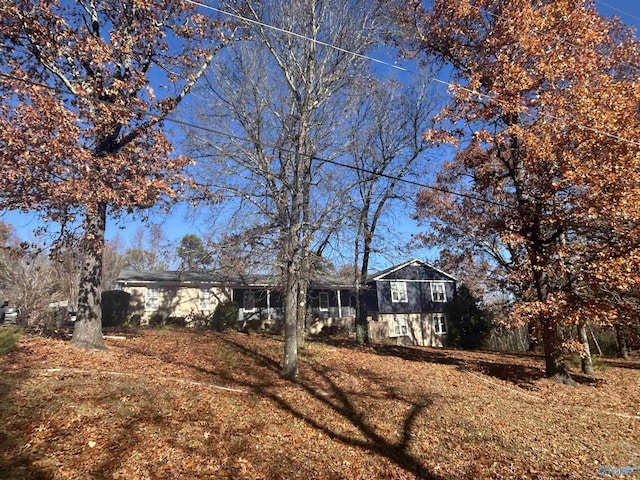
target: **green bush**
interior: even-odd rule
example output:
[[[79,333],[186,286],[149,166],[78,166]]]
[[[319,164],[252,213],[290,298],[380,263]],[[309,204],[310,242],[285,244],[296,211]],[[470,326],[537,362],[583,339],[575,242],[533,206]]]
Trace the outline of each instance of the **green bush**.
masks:
[[[215,309],[212,316],[212,326],[216,331],[237,330],[238,328],[238,322],[239,308],[238,304],[232,301],[226,301],[218,304]]]
[[[8,326],[2,326],[0,329],[0,355],[5,355],[17,349],[18,344],[20,336],[19,332],[16,328]]]
[[[452,346],[468,349],[476,349],[480,347],[488,336],[491,330],[492,324],[490,313],[480,307],[478,300],[465,285],[461,285],[454,300],[449,304],[447,312],[450,320],[449,325],[448,339]]]

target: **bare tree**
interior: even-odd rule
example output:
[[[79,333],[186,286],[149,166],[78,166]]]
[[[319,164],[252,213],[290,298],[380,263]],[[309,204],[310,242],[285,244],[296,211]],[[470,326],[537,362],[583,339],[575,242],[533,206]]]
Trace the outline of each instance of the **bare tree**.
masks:
[[[368,343],[365,295],[361,295],[360,288],[367,278],[374,239],[378,228],[384,220],[384,216],[393,202],[403,202],[415,196],[410,187],[401,182],[409,176],[424,173],[425,161],[423,154],[432,144],[424,138],[423,133],[433,127],[433,118],[437,110],[436,94],[430,83],[420,81],[406,86],[395,80],[385,80],[373,85],[368,83],[366,94],[361,96],[351,125],[347,152],[352,162],[357,180],[352,207],[352,217],[355,224],[353,268],[358,295],[358,310],[356,324],[356,338],[359,343]],[[378,237],[378,242],[384,243],[384,238]]]
[[[285,301],[285,345],[283,375],[292,379],[298,374],[297,354],[301,321],[301,305],[306,293],[311,265],[308,257],[315,243],[320,249],[331,229],[327,228],[333,215],[347,204],[344,193],[349,189],[349,180],[320,158],[329,158],[337,150],[335,133],[348,109],[350,88],[355,78],[366,74],[367,67],[362,58],[352,52],[363,54],[376,42],[383,21],[372,5],[357,1],[309,0],[249,2],[240,0],[226,5],[253,20],[246,24],[249,41],[235,45],[218,58],[208,76],[208,122],[226,135],[218,138],[199,138],[196,142],[204,153],[212,154],[214,160],[209,165],[213,185],[242,200],[238,203],[255,217],[252,227],[261,227],[265,233],[261,240],[276,250],[277,268],[282,272]],[[277,25],[279,31],[268,28],[266,24]],[[338,45],[342,49],[328,48],[326,44]],[[285,34],[282,30],[295,31],[296,35]]]
[[[165,270],[169,268],[168,263],[166,259],[167,241],[166,237],[161,227],[157,225],[150,225],[143,227],[139,227],[134,233],[130,241],[130,246],[124,251],[122,267],[137,270],[147,270],[152,271]]]
[[[125,267],[125,258],[123,252],[122,240],[117,234],[109,241],[106,244],[103,256],[103,261],[102,284],[105,289],[110,289],[114,288],[120,272]]]
[[[51,261],[44,249],[37,246],[29,247],[26,243],[22,242],[11,225],[0,222],[0,297],[4,300],[19,307],[21,318],[27,319],[29,326],[41,325],[48,318],[50,304],[65,300],[65,294],[62,281],[55,263]]]

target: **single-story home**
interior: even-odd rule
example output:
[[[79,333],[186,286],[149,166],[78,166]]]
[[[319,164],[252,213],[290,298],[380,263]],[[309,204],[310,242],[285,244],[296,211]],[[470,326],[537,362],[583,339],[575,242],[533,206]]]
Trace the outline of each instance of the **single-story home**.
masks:
[[[128,316],[139,316],[142,325],[154,323],[154,319],[181,318],[188,319],[198,315],[210,315],[219,303],[233,300],[239,307],[239,321],[242,325],[268,330],[279,330],[283,320],[283,298],[281,290],[281,279],[277,276],[264,274],[225,276],[209,272],[205,273],[170,271],[143,271],[121,270],[117,282],[119,288],[130,295]],[[308,314],[307,329],[310,334],[320,334],[324,329],[349,328],[355,315],[355,302],[353,285],[340,278],[325,275],[312,281],[307,294],[307,310]]]
[[[118,279],[119,288],[130,295],[128,316],[138,315],[142,324],[153,323],[154,319],[173,317],[189,319],[196,315],[210,315],[221,301],[232,300],[239,306],[239,321],[242,326],[251,326],[269,330],[279,330],[283,320],[283,299],[280,276],[263,274],[228,276],[211,273],[164,271],[142,271],[122,270]],[[447,326],[446,306],[456,295],[456,279],[419,259],[414,259],[369,276],[359,294],[365,295],[371,340],[430,346],[442,346],[446,344]],[[311,335],[343,329],[352,330],[355,317],[358,293],[352,282],[330,275],[318,275],[312,279],[307,295],[307,330]]]

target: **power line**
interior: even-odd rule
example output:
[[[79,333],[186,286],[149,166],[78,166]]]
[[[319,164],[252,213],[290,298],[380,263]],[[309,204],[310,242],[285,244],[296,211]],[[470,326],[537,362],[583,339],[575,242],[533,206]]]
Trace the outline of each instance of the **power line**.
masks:
[[[195,123],[164,116],[130,106],[118,105],[112,102],[98,98],[73,92],[60,88],[7,74],[0,72],[0,77],[22,82],[29,85],[46,89],[62,94],[105,105],[138,115],[150,117],[158,120],[171,122],[181,126],[200,130],[234,140],[255,143],[256,142],[240,136],[206,127]],[[472,200],[515,211],[515,207],[495,201],[420,182],[397,176],[377,172],[373,170],[313,155],[301,153],[313,161],[323,162],[388,179],[415,186]],[[260,146],[272,148],[285,153],[296,154],[298,152],[265,142],[257,142]],[[530,215],[540,215],[536,212],[529,211]]]
[[[230,139],[237,140],[275,149],[285,153],[301,155],[307,157],[312,161],[326,163],[410,185],[478,202],[516,212],[521,212],[532,216],[541,218],[548,217],[548,215],[524,208],[520,209],[511,205],[434,185],[408,179],[402,177],[378,172],[374,170],[309,154],[296,152],[278,145],[262,141],[256,142],[247,138],[200,125],[195,123],[177,119],[129,106],[119,105],[106,100],[73,92],[57,87],[14,76],[0,72],[0,77],[22,82],[29,85],[46,89],[58,93],[105,105],[141,116],[146,116],[162,122],[170,122],[181,126],[195,129]],[[431,157],[424,155],[427,159]]]
[[[462,90],[482,98],[490,100],[495,100],[490,95],[479,92],[475,90],[411,70],[374,57],[356,52],[325,42],[279,27],[254,19],[249,18],[236,13],[226,11],[200,2],[195,0],[183,0],[186,2],[196,6],[252,24],[256,25],[298,38],[367,60],[382,65],[437,83],[445,85],[450,88]],[[590,126],[579,124],[575,124],[578,128],[594,132],[607,137],[639,147],[640,143]],[[555,115],[548,115],[552,120],[564,121],[562,118]]]
[[[597,3],[607,7],[617,12],[634,19],[636,20],[640,20],[640,17],[638,17],[630,13],[620,9],[607,3],[603,1],[597,0],[595,0],[595,3]]]

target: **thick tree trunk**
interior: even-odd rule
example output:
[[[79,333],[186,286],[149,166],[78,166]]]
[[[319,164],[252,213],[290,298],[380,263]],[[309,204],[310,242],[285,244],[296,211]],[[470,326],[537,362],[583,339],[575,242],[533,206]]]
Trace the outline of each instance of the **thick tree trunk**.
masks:
[[[357,292],[357,310],[355,330],[356,330],[356,342],[360,345],[364,345],[369,343],[369,328],[367,316],[367,309],[365,295],[360,287]]]
[[[106,218],[106,204],[100,203],[93,209],[88,209],[86,216],[85,233],[81,246],[83,255],[83,262],[81,271],[78,301],[77,317],[71,342],[75,345],[84,348],[104,349],[105,347],[102,330],[101,289],[102,265],[102,258],[105,240]]]
[[[368,265],[370,257],[371,247],[371,243],[373,236],[372,228],[368,224],[367,220],[369,205],[367,200],[360,222],[360,228],[363,233],[363,254],[362,261],[359,272],[357,295],[357,302],[356,323],[355,327],[356,331],[356,342],[360,345],[364,345],[369,343],[369,327],[368,323],[366,297],[363,291],[365,287],[366,279],[368,275]]]
[[[548,378],[558,383],[566,384],[572,386],[576,386],[576,382],[571,377],[566,367],[561,350],[556,325],[550,321],[545,319],[542,321],[543,335],[543,342],[545,357],[545,373]]]
[[[592,360],[587,332],[586,324],[582,323],[578,325],[578,332],[580,341],[583,346],[583,351],[581,357],[581,368],[583,373],[590,376],[594,375],[593,365]]]
[[[576,387],[576,383],[572,378],[567,369],[563,356],[562,348],[556,323],[548,318],[542,318],[541,322],[543,346],[545,357],[545,373],[548,378],[556,382]],[[544,257],[543,250],[538,235],[536,235],[529,254],[532,261],[532,273],[538,301],[545,303],[547,300],[549,288],[548,279],[545,272]],[[535,232],[540,232],[540,217],[534,217],[532,230]]]
[[[542,221],[543,217],[532,197],[526,193],[525,182],[526,177],[519,150],[520,144],[519,140],[514,135],[511,146],[515,162],[513,168],[514,174],[513,178],[517,193],[519,206],[522,208],[521,215],[528,222],[529,244],[527,248],[530,261],[533,283],[535,287],[537,300],[543,304],[547,302],[549,290],[549,280],[546,272],[548,264],[548,254],[545,250],[545,245],[549,242],[544,240]],[[557,324],[546,316],[540,319],[542,331],[542,338],[545,357],[545,374],[550,380],[575,387],[576,382],[572,379],[565,365]]]

